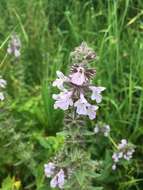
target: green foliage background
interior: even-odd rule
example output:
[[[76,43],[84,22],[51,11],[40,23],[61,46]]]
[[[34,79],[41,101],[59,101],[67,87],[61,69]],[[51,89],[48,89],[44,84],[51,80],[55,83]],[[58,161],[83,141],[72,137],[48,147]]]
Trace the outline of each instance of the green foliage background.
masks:
[[[106,168],[102,174],[102,178],[97,182],[103,186],[105,190],[142,190],[143,186],[143,106],[143,0],[0,0],[0,74],[7,80],[6,99],[4,103],[0,103],[0,178],[1,190],[17,189],[42,190],[51,189],[48,186],[48,180],[44,180],[43,169],[43,164],[49,160],[52,155],[57,151],[62,144],[63,140],[61,136],[56,136],[56,132],[60,131],[62,127],[63,112],[53,110],[53,101],[50,95],[56,90],[51,87],[52,82],[55,78],[56,70],[67,71],[69,64],[69,52],[83,41],[87,42],[89,46],[93,47],[97,53],[99,59],[91,65],[97,69],[97,75],[93,83],[100,84],[107,88],[98,118],[105,121],[110,124],[112,130],[111,133],[117,143],[121,138],[126,138],[136,145],[136,152],[134,156],[133,163],[116,171],[116,176],[108,167],[109,157],[109,151],[104,155],[100,149],[98,153],[98,147],[93,146],[92,151],[105,162]],[[19,35],[22,42],[21,58],[17,60],[6,53],[9,37],[14,31]],[[108,149],[107,145],[103,145],[104,149]]]

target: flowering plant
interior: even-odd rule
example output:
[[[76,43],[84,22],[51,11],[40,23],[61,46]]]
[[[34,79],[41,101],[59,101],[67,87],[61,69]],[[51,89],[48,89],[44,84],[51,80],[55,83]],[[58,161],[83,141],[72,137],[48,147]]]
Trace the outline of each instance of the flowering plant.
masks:
[[[127,140],[123,140],[120,142],[125,144],[121,147],[121,143],[118,147],[108,133],[110,133],[110,126],[101,122],[97,123],[93,131],[89,130],[86,124],[87,118],[92,121],[96,118],[96,113],[102,100],[102,93],[105,89],[105,87],[99,86],[94,86],[91,82],[96,73],[96,70],[88,67],[88,64],[96,58],[95,52],[91,48],[90,49],[84,41],[80,46],[76,48],[71,54],[72,67],[71,68],[68,76],[66,76],[61,72],[57,70],[57,79],[53,82],[53,86],[56,87],[60,90],[60,94],[53,94],[53,99],[55,100],[54,107],[56,109],[61,109],[65,111],[64,125],[63,134],[65,139],[63,147],[59,151],[55,157],[47,164],[45,164],[44,168],[46,177],[51,178],[50,186],[53,188],[57,187],[61,189],[69,189],[80,190],[78,189],[87,190],[93,190],[93,178],[96,178],[100,176],[100,161],[93,161],[91,158],[91,153],[87,149],[88,143],[92,143],[91,136],[95,136],[99,133],[105,137],[109,137],[117,149],[117,152],[113,154],[112,158],[114,163],[111,168],[114,170],[116,169],[116,164],[119,160],[118,153],[123,154],[120,158],[124,157],[128,161],[132,156],[134,150],[130,148],[130,145],[127,145]]]

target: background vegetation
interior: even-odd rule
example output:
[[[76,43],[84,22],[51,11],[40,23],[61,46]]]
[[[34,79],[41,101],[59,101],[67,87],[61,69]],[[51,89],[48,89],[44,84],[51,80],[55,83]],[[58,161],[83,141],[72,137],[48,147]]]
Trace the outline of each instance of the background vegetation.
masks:
[[[102,178],[97,182],[103,186],[105,190],[142,190],[143,184],[143,98],[143,1],[141,0],[54,0],[0,0],[0,75],[7,80],[6,97],[5,101],[0,103],[0,178],[1,190],[27,189],[30,190],[49,190],[48,181],[44,179],[43,166],[58,149],[61,145],[63,141],[61,136],[55,136],[62,129],[63,112],[53,110],[53,102],[51,95],[55,90],[51,87],[51,83],[55,78],[56,70],[66,71],[69,65],[69,52],[83,41],[85,41],[97,52],[98,60],[92,66],[97,69],[97,75],[94,82],[106,87],[107,88],[98,118],[111,125],[111,134],[117,143],[122,137],[127,139],[136,145],[136,151],[132,163],[124,168],[122,167],[114,173],[108,168],[108,151],[103,155],[103,149],[106,150],[106,143],[101,150],[100,147],[92,147],[95,157],[101,158],[105,163],[106,168],[102,174]],[[11,56],[7,55],[7,47],[10,35],[14,32],[18,34],[22,42],[21,58],[16,59]]]

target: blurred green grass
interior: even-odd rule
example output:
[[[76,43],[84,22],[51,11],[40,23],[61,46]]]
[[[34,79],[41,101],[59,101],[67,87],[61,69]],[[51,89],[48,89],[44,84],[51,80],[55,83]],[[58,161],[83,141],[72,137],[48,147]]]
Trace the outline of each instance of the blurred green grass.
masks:
[[[0,72],[8,81],[8,86],[7,90],[12,103],[10,106],[16,120],[21,120],[20,124],[25,126],[30,119],[38,125],[32,129],[42,131],[47,135],[54,135],[62,126],[62,119],[63,115],[61,112],[53,110],[51,95],[55,90],[51,87],[51,82],[55,79],[57,70],[67,71],[69,64],[69,52],[83,41],[85,41],[97,51],[98,60],[91,65],[97,69],[97,75],[93,83],[100,84],[107,88],[102,106],[97,118],[103,120],[111,125],[112,133],[117,140],[122,137],[130,139],[137,147],[138,155],[142,154],[143,150],[141,146],[143,142],[143,86],[143,0],[108,0],[110,1],[102,0],[36,0],[0,0],[0,64],[2,65]],[[17,64],[9,57],[5,59],[7,45],[9,37],[12,32],[16,32],[19,35],[22,42],[22,54],[20,59]],[[141,170],[140,165],[137,165],[140,174]]]

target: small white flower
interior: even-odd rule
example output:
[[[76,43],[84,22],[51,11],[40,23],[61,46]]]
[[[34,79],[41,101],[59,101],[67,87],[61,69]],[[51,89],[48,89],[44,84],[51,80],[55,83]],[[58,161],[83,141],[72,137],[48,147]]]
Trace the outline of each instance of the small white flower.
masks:
[[[19,57],[20,55],[20,50],[15,49],[14,53],[15,57]]]
[[[100,133],[104,135],[106,137],[109,135],[110,131],[110,126],[106,124],[99,124],[95,126],[94,130],[95,134]]]
[[[124,159],[129,160],[131,159],[134,152],[135,151],[134,148],[130,147],[129,146],[127,143],[123,150],[125,149],[124,156],[123,155]]]
[[[123,156],[123,152],[118,152],[118,158],[122,158]]]
[[[70,75],[70,79],[71,83],[75,84],[79,86],[83,85],[87,80],[87,79],[84,72],[84,68],[80,67],[78,67],[77,70],[78,71]]]
[[[104,136],[107,137],[108,137],[109,133],[108,132],[104,132]]]
[[[19,57],[20,56],[20,52],[21,44],[20,40],[18,36],[14,34],[14,35],[11,36],[11,39],[8,45],[7,52],[8,54],[12,54],[16,57]]]
[[[128,161],[131,159],[135,150],[134,151],[133,145],[129,144],[126,139],[122,139],[120,143],[118,145],[118,151],[113,154],[112,158],[114,162],[114,164],[118,162],[119,162],[120,159],[124,159]]]
[[[67,110],[69,107],[70,106],[74,105],[73,104],[72,96],[72,92],[69,92],[65,91],[67,92],[62,92],[59,94],[53,94],[53,96],[52,96],[55,101],[56,99],[55,105],[54,103],[54,107],[55,109],[59,108],[63,110]]]
[[[12,54],[12,48],[8,47],[7,49],[7,53],[10,54]]]
[[[130,148],[127,152],[126,154],[129,156],[130,156],[135,152],[134,148]]]
[[[94,100],[96,100],[97,103],[100,103],[102,101],[102,97],[101,92],[105,90],[105,87],[99,87],[91,86],[89,87],[92,91],[91,99]]]
[[[110,131],[110,126],[108,125],[104,125],[103,127],[104,129],[104,133],[103,131],[104,136],[108,137],[107,136],[109,135]]]
[[[122,144],[126,145],[127,144],[127,140],[126,139],[122,139],[121,142]]]
[[[120,144],[118,146],[119,149],[123,149],[127,144],[127,140],[126,139],[122,139]]]
[[[112,170],[116,170],[116,164],[113,164],[112,166]]]
[[[51,177],[54,173],[55,168],[55,164],[51,162],[49,162],[49,163],[44,165],[44,170],[46,177]]]
[[[129,150],[129,152],[128,150],[126,154],[129,156],[130,156],[134,153],[133,152]]]
[[[119,160],[119,158],[118,153],[114,153],[112,157],[112,159],[115,161],[113,162],[118,162]]]
[[[2,79],[0,75],[0,86],[1,88],[5,88],[6,84],[7,84],[6,80]]]
[[[3,101],[5,98],[3,92],[0,92],[0,101]]]
[[[124,155],[124,159],[129,161],[132,157],[133,156],[129,156],[125,154]]]
[[[89,105],[87,108],[87,115],[90,117],[88,118],[92,120],[96,118],[96,112],[99,107],[94,105]]]
[[[82,93],[80,96],[80,99],[75,102],[74,105],[77,109],[76,108],[76,112],[80,115],[87,115],[87,107],[90,105],[84,97]]]
[[[99,133],[99,128],[97,124],[95,128],[94,127],[94,132],[95,134]]]
[[[67,82],[68,81],[68,77],[65,76],[62,72],[58,71],[56,73],[58,77],[58,79],[57,79],[53,82],[53,86],[57,86],[57,88],[61,90],[65,90],[64,85],[63,87],[64,82]]]

